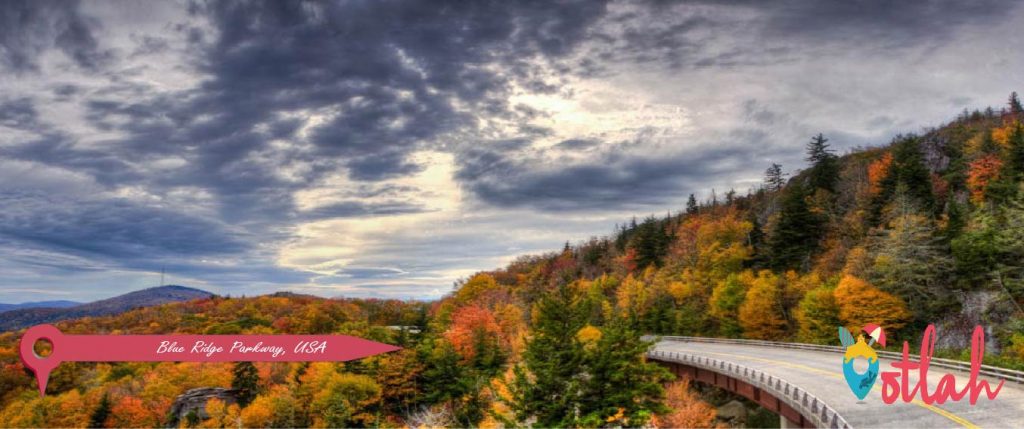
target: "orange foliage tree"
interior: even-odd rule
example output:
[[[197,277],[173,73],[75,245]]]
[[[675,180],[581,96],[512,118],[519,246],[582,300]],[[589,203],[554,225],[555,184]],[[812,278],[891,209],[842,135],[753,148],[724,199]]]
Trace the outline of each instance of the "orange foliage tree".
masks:
[[[447,340],[451,343],[464,362],[473,360],[480,348],[481,342],[491,342],[494,347],[504,342],[502,336],[502,330],[492,312],[488,309],[475,306],[468,306],[456,309],[453,313],[451,325],[444,335]]]
[[[871,195],[878,195],[881,191],[881,183],[888,174],[893,160],[892,152],[886,152],[878,159],[868,165],[868,176],[869,190]]]
[[[981,203],[985,200],[986,192],[990,183],[998,179],[1003,162],[996,154],[990,154],[981,157],[973,161],[969,164],[969,168],[967,180],[967,186],[971,193],[971,200],[976,203]]]
[[[117,401],[112,408],[110,421],[114,427],[155,427],[161,423],[156,415],[148,408],[144,404],[140,399],[129,396],[124,396]]]
[[[845,326],[856,332],[866,324],[873,323],[883,326],[886,330],[897,330],[903,327],[910,320],[911,315],[903,301],[898,297],[883,291],[863,280],[846,274],[840,281],[833,293],[839,309],[839,317]]]
[[[690,378],[684,378],[669,385],[666,389],[666,405],[673,411],[668,414],[661,416],[657,419],[657,427],[670,428],[701,428],[712,427],[717,413],[716,409],[705,401],[701,400],[699,396],[690,389]]]

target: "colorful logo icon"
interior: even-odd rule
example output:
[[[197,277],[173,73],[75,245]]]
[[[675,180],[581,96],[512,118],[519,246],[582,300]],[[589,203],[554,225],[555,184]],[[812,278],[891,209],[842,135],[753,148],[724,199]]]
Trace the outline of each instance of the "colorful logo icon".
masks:
[[[879,372],[879,362],[877,354],[871,346],[877,342],[884,347],[885,343],[884,332],[880,326],[873,324],[868,324],[862,328],[870,339],[866,342],[863,334],[858,335],[856,341],[848,329],[842,326],[838,328],[840,341],[846,348],[843,359],[843,372],[849,387],[858,399],[863,400],[870,391],[877,379]],[[858,358],[866,359],[868,363],[867,371],[860,373],[854,367],[854,361]]]

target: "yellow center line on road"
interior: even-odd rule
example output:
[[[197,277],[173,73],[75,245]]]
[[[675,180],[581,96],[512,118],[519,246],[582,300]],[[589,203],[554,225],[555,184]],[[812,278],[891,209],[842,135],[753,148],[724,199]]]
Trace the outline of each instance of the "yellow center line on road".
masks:
[[[712,354],[746,359],[765,362],[799,369],[841,379],[844,378],[835,372],[827,371],[805,365],[795,363],[764,358],[753,357],[735,354],[718,352],[702,351],[700,353]],[[950,420],[966,428],[973,429],[979,429],[979,426],[954,413],[916,399],[911,402],[911,403],[933,412]],[[872,390],[881,390],[880,386],[876,384]]]

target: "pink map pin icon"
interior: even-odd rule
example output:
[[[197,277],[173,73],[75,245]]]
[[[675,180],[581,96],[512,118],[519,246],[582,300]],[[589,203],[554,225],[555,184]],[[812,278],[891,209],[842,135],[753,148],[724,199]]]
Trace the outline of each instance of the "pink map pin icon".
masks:
[[[62,362],[61,353],[64,349],[58,346],[63,335],[57,328],[51,325],[38,325],[27,330],[20,341],[19,350],[20,356],[25,367],[29,369],[35,374],[41,396],[45,395],[45,390],[48,380],[49,374]],[[45,357],[41,356],[34,351],[34,344],[40,340],[48,340],[52,346],[51,353]]]
[[[49,375],[60,363],[72,361],[79,362],[159,361],[184,362],[226,362],[249,361],[287,362],[306,361],[347,361],[398,350],[400,347],[344,335],[65,335],[52,325],[38,325],[28,329],[21,339],[19,350],[23,364],[35,374],[41,395],[44,395]],[[52,352],[45,358],[34,351],[34,344],[41,339],[52,343]]]

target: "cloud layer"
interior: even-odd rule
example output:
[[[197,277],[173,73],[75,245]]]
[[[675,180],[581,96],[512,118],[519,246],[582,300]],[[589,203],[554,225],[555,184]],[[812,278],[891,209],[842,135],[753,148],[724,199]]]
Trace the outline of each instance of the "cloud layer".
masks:
[[[526,254],[609,231],[612,224],[632,216],[679,209],[688,194],[754,186],[768,162],[780,162],[790,171],[801,167],[801,149],[808,136],[824,131],[840,149],[884,142],[891,135],[937,124],[964,109],[999,103],[1020,82],[1023,9],[1013,2],[737,2],[691,1],[444,2],[438,1],[311,2],[218,1],[156,4],[17,1],[0,6],[0,11],[0,187],[0,302],[35,300],[42,291],[86,300],[155,284],[164,269],[172,281],[232,294],[293,290],[326,295],[434,298],[449,290],[455,279]]]

